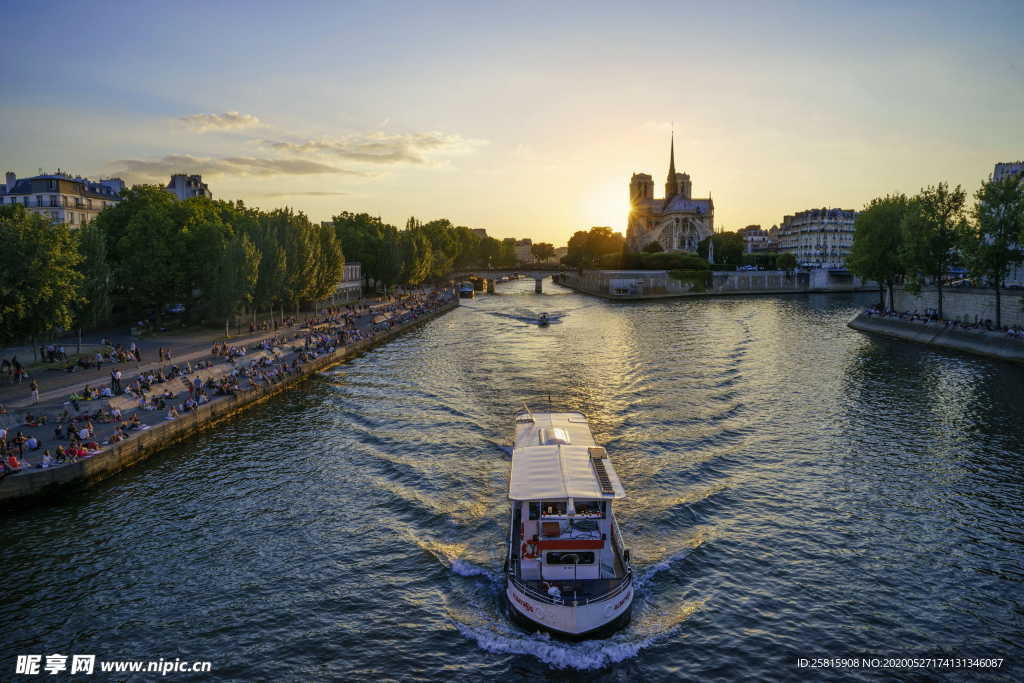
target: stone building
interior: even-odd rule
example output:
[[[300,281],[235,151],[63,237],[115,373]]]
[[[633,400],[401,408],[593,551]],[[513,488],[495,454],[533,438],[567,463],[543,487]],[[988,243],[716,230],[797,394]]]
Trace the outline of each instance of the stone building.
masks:
[[[1014,162],[1010,162],[996,163],[993,175],[993,180],[1000,180],[1009,176],[1015,176],[1024,178],[1024,161],[1018,161]]]
[[[778,252],[794,254],[799,265],[807,267],[834,268],[839,269],[845,268],[847,258],[852,247],[855,221],[858,212],[851,210],[821,208],[808,210],[785,216],[779,227],[778,236]]]
[[[628,247],[633,251],[641,251],[645,245],[657,241],[665,251],[679,251],[696,252],[698,243],[712,234],[714,206],[711,198],[693,198],[690,176],[686,173],[677,173],[674,161],[674,135],[670,143],[670,164],[663,198],[654,198],[654,183],[650,174],[634,173],[631,178],[629,192],[631,205],[626,238]]]
[[[769,232],[758,225],[749,225],[736,231],[744,240],[746,253],[765,252],[773,250],[774,244]]]
[[[13,172],[7,172],[5,184],[0,185],[0,204],[21,204],[32,212],[46,216],[54,223],[62,223],[72,227],[79,227],[92,221],[103,209],[120,201],[125,185],[121,179],[113,178],[95,181],[80,177],[73,177],[58,170],[54,173],[18,179]]]
[[[1024,161],[1017,161],[1015,162],[1004,162],[995,164],[993,175],[993,180],[1000,180],[1004,178],[1014,176],[1019,178],[1024,182]],[[1011,265],[1004,284],[1008,286],[1017,287],[1024,287],[1024,263],[1020,262],[1016,262]]]
[[[189,198],[196,197],[204,197],[212,199],[212,194],[209,189],[207,184],[202,181],[202,176],[197,174],[192,175],[182,174],[173,174],[165,189],[175,195],[179,201],[183,201]]]

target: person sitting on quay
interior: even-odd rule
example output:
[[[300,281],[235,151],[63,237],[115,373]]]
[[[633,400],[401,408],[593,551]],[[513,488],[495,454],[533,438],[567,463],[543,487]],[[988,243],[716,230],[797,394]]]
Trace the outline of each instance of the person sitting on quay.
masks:
[[[48,449],[44,451],[41,463],[41,467],[45,469],[57,465],[55,460]]]
[[[25,448],[31,451],[36,450],[41,446],[40,441],[33,435],[29,435],[25,442]]]
[[[139,429],[142,425],[138,413],[133,413],[131,418],[128,424],[131,429]]]
[[[176,419],[179,415],[173,405],[171,405],[168,410],[165,419],[169,421]]]
[[[23,465],[18,459],[12,451],[9,454],[7,458],[6,463],[9,468],[15,472],[19,472],[23,470]]]

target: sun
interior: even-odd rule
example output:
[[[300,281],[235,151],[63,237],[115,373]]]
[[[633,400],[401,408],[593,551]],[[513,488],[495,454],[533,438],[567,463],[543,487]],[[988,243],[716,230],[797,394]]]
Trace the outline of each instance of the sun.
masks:
[[[583,224],[575,229],[587,229],[593,226],[608,226],[617,231],[624,232],[626,228],[630,206],[628,195],[628,187],[624,186],[621,181],[611,180],[592,187],[584,193],[582,204]]]

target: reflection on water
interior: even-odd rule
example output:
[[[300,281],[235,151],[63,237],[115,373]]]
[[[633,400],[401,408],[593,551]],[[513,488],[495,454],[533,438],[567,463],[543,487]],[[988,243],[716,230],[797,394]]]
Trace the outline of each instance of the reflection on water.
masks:
[[[498,286],[502,296],[482,297],[418,330],[59,505],[9,516],[0,532],[0,572],[11,589],[0,607],[8,667],[17,653],[79,652],[112,659],[139,657],[209,659],[223,680],[564,678],[623,680],[802,679],[795,657],[934,654],[1021,657],[1024,567],[1021,368],[862,335],[844,326],[858,305],[874,295],[687,300],[632,304],[599,303],[549,284],[541,297],[527,281]],[[508,622],[500,596],[512,414],[523,402],[587,412],[599,441],[606,443],[629,494],[618,513],[639,572],[632,625],[607,640],[568,644],[525,632]],[[528,321],[545,310],[558,322],[541,328]]]

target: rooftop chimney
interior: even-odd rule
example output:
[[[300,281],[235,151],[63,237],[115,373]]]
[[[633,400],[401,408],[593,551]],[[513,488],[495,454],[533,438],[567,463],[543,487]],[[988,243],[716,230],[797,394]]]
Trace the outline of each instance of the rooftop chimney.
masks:
[[[6,174],[6,192],[10,193],[13,191],[17,178],[15,173],[8,171]]]

